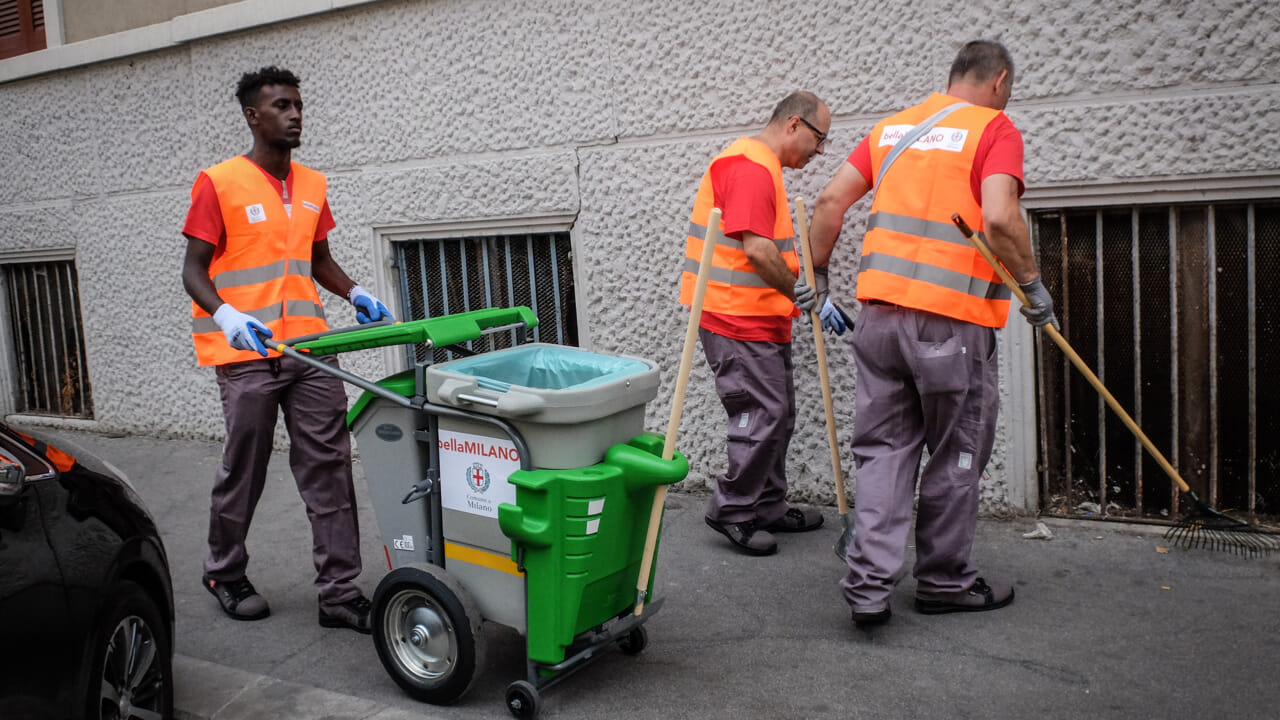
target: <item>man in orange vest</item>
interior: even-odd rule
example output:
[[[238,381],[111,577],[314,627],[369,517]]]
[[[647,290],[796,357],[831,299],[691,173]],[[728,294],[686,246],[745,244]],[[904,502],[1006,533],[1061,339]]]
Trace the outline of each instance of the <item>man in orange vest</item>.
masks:
[[[950,220],[954,212],[985,233],[992,248],[1026,292],[1031,303],[1021,311],[1036,326],[1055,322],[1052,299],[1041,283],[1018,200],[1022,190],[1023,138],[1004,113],[1015,75],[1008,51],[996,42],[974,41],[964,46],[951,66],[947,91],[878,123],[821,193],[815,206],[812,231],[815,264],[826,266],[848,207],[875,187],[857,281],[857,297],[864,305],[851,338],[857,374],[853,450],[857,467],[855,534],[845,557],[850,570],[840,583],[858,626],[881,624],[890,618],[890,593],[902,574],[919,472],[916,520],[915,608],[924,614],[992,610],[1013,602],[1012,586],[980,577],[970,558],[979,504],[979,484],[992,450],[999,397],[995,329],[1006,325],[1011,297],[999,278]],[[809,306],[822,299],[823,286],[797,288]],[[928,447],[930,457],[921,472],[922,449]]]
[[[282,340],[328,329],[314,282],[352,302],[360,323],[392,318],[384,305],[348,277],[331,255],[326,235],[335,226],[327,203],[325,176],[291,160],[291,150],[300,145],[303,105],[294,73],[271,66],[242,76],[236,94],[254,139],[252,150],[201,172],[193,188],[191,205],[183,231],[188,240],[183,272],[184,287],[193,300],[193,338],[200,366],[215,366],[228,434],[212,493],[209,541],[202,582],[230,618],[253,621],[269,615],[269,607],[247,578],[246,534],[264,485],[278,411],[282,410],[290,440],[290,466],[312,525],[319,624],[370,633],[370,603],[353,581],[362,570],[356,504],[352,479],[349,436],[345,424],[346,397],[341,380],[267,348],[260,336]],[[321,360],[337,367],[337,359],[329,355]]]
[[[747,554],[768,555],[778,550],[773,532],[802,532],[818,528],[823,523],[820,512],[787,505],[786,452],[794,428],[795,404],[791,350],[792,319],[800,314],[794,303],[794,284],[799,271],[792,222],[781,168],[803,168],[825,145],[831,119],[827,106],[811,93],[797,91],[780,101],[765,128],[756,136],[740,138],[714,158],[700,182],[689,226],[680,302],[691,304],[709,214],[713,206],[722,210],[722,238],[716,247],[701,316],[699,336],[722,403],[728,415],[728,470],[719,476],[704,521]],[[823,317],[834,329],[841,320],[833,309]]]

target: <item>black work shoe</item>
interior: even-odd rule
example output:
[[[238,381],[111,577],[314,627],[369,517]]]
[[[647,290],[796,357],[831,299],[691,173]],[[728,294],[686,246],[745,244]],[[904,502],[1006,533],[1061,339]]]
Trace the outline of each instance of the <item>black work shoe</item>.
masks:
[[[203,586],[217,598],[223,611],[233,619],[249,621],[261,619],[270,615],[269,605],[256,591],[248,579],[243,576],[236,580],[226,582],[214,580],[205,575],[201,577]]]
[[[735,545],[747,553],[752,555],[761,556],[774,554],[777,550],[776,540],[768,531],[758,528],[754,520],[735,523],[720,523],[704,516],[706,524],[729,539]]]
[[[371,604],[368,599],[361,595],[342,603],[329,605],[321,602],[318,609],[319,624],[324,627],[331,628],[349,628],[364,634],[371,634]]]
[[[1004,583],[989,584],[980,576],[968,590],[925,598],[917,596],[915,601],[916,609],[923,614],[939,614],[957,612],[977,612],[998,609],[1008,605],[1014,600],[1014,590],[1011,585]]]
[[[812,508],[804,509],[794,506],[789,508],[779,520],[765,527],[766,530],[773,532],[794,533],[811,531],[817,529],[823,525],[824,519],[819,511]]]
[[[883,609],[874,611],[861,611],[854,609],[852,613],[852,620],[858,628],[864,629],[884,624],[888,622],[891,616],[891,609],[887,607]]]

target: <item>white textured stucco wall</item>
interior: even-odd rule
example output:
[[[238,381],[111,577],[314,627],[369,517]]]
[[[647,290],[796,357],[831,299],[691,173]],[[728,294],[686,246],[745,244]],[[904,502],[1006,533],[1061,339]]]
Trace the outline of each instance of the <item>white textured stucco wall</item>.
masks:
[[[914,2],[900,8],[875,2],[479,1],[386,1],[0,85],[0,251],[75,247],[98,429],[178,437],[220,437],[221,417],[212,372],[195,368],[180,272],[188,188],[199,170],[248,148],[250,139],[231,94],[240,72],[270,63],[291,68],[303,78],[305,141],[294,157],[329,174],[334,254],[354,278],[371,283],[377,227],[517,216],[576,214],[573,232],[581,326],[593,349],[648,357],[662,362],[663,391],[649,409],[649,428],[664,430],[685,318],[675,302],[687,212],[705,162],[725,143],[762,125],[775,102],[794,88],[814,90],[833,110],[832,146],[803,172],[787,171],[788,189],[811,201],[874,121],[943,87],[949,63],[964,40],[998,38],[1010,48],[1019,70],[1009,114],[1026,136],[1028,185],[1067,186],[1263,176],[1280,173],[1280,143],[1250,141],[1280,130],[1280,5],[1247,1],[1079,3]],[[798,326],[795,348],[801,413],[788,467],[797,499],[833,502],[821,404],[807,326]],[[723,464],[722,413],[699,355],[687,400],[680,446],[693,462],[688,485],[701,485]],[[1007,505],[1011,486],[1034,482],[1005,476],[1011,425],[1032,418],[1009,418],[1008,357],[1004,343],[1005,412],[983,499],[989,509]],[[851,210],[833,266],[836,295],[850,295],[866,201]],[[844,341],[828,342],[842,444],[851,432],[853,373]],[[383,372],[380,355],[367,351],[347,358],[348,367],[369,375]],[[345,302],[329,297],[330,318],[350,320]]]

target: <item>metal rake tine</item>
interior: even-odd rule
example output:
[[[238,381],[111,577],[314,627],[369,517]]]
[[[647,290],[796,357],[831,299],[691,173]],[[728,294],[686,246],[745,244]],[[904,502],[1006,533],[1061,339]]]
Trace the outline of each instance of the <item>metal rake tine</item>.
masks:
[[[1274,550],[1280,549],[1280,537],[1259,530],[1245,523],[1235,524],[1234,522],[1227,527],[1214,527],[1201,520],[1192,519],[1168,529],[1164,537],[1184,549],[1205,549],[1213,551],[1223,551],[1249,557],[1268,555]]]
[[[1165,538],[1172,541],[1175,544],[1183,544],[1184,546],[1192,541],[1190,527],[1180,524],[1173,526],[1166,531]]]

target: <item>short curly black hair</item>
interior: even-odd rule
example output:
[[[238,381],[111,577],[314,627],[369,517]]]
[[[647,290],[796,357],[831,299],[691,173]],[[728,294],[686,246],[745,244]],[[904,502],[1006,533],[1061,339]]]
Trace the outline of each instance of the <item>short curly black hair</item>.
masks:
[[[249,107],[256,104],[258,95],[262,87],[270,85],[284,85],[296,88],[300,86],[300,79],[290,71],[274,66],[265,66],[254,72],[245,73],[239,81],[236,92],[236,96],[243,108]]]

